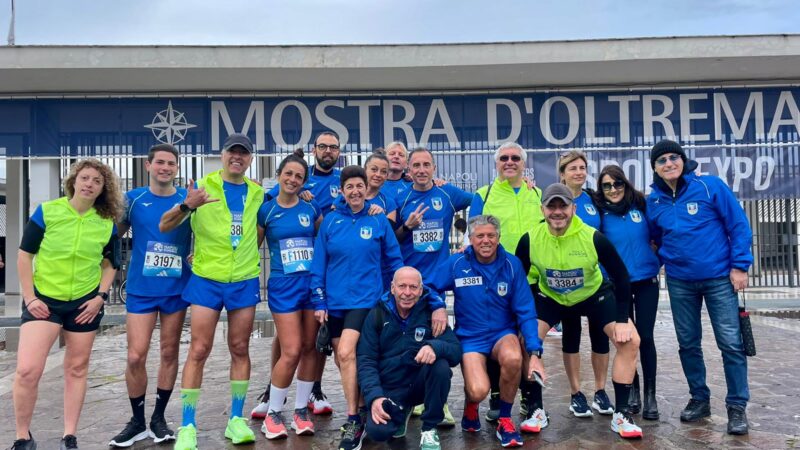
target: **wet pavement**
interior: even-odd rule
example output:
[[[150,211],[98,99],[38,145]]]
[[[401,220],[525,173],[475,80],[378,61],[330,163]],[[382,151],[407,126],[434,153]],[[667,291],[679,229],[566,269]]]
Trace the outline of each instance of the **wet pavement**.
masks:
[[[800,337],[800,319],[754,316],[752,320],[758,347],[758,356],[749,358],[751,401],[748,412],[751,427],[749,436],[733,437],[725,433],[727,419],[724,406],[725,386],[720,357],[706,316],[703,345],[708,365],[708,382],[712,392],[712,417],[696,424],[684,424],[679,421],[680,411],[688,400],[688,389],[681,371],[670,313],[663,310],[659,312],[655,331],[659,362],[657,394],[661,416],[659,421],[636,420],[644,429],[644,439],[625,441],[609,431],[609,417],[575,418],[568,410],[569,390],[561,359],[560,338],[548,338],[545,343],[545,364],[550,378],[544,394],[545,406],[550,415],[550,426],[537,435],[525,435],[525,448],[584,449],[628,448],[649,449],[785,448],[800,447],[800,357],[796,354]],[[338,429],[344,419],[344,401],[336,369],[331,360],[327,365],[323,385],[335,410],[333,416],[316,418],[317,435],[313,437],[291,436],[283,441],[267,441],[259,430],[260,422],[250,422],[258,440],[254,445],[234,446],[227,443],[223,434],[230,407],[228,376],[229,360],[224,340],[226,324],[220,323],[215,338],[215,346],[206,367],[203,388],[198,407],[199,449],[335,449],[339,439]],[[83,449],[103,449],[114,435],[123,428],[130,415],[124,380],[126,342],[124,326],[110,326],[97,339],[90,368],[89,387],[78,433],[79,443]],[[62,432],[62,349],[51,353],[41,384],[32,429],[42,450],[56,449]],[[269,349],[271,344],[269,324],[262,321],[251,342],[252,374],[246,413],[253,407],[268,378]],[[10,446],[14,436],[11,390],[16,354],[0,350],[0,447]],[[500,448],[492,427],[485,423],[480,433],[463,433],[458,426],[439,430],[443,449],[477,449]],[[419,420],[411,419],[408,436],[385,445],[364,440],[364,449],[390,448],[394,449],[419,448]],[[458,422],[463,409],[463,382],[460,371],[455,369],[449,404]],[[582,366],[583,391],[590,399],[593,391],[588,339],[584,331]],[[147,401],[148,418],[153,406],[158,343],[154,340],[149,360],[150,376]],[[177,429],[180,419],[180,402],[177,388],[166,413],[171,426]],[[168,445],[156,445],[147,440],[135,444],[134,449],[172,448]],[[182,337],[181,362],[185,358],[189,335],[187,329]],[[481,417],[489,403],[485,401],[481,406]],[[609,376],[608,393],[614,400]],[[293,389],[289,395],[289,406],[294,401]]]

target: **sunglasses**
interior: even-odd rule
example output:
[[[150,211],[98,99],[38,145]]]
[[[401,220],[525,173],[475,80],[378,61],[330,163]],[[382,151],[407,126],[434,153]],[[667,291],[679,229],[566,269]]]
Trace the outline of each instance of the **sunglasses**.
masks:
[[[656,165],[661,166],[665,165],[668,161],[673,163],[682,158],[681,157],[681,156],[676,154],[672,154],[672,155],[661,157],[655,160]]]
[[[505,162],[509,161],[509,159],[514,162],[519,162],[523,159],[518,155],[502,155],[497,159],[501,162]]]
[[[601,186],[602,190],[606,192],[613,190],[611,189],[619,190],[624,188],[625,187],[625,183],[619,180],[617,180],[612,183],[608,182],[606,182],[602,183]]]

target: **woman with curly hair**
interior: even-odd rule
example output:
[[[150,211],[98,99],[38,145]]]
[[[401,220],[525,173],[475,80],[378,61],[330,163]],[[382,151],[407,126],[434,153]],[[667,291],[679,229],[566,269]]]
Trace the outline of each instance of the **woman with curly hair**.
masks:
[[[103,307],[119,264],[119,243],[114,224],[120,217],[124,206],[117,178],[110,167],[95,159],[87,159],[74,163],[64,183],[65,197],[45,202],[38,207],[24,229],[17,262],[23,301],[19,345],[13,395],[16,424],[16,439],[12,449],[35,449],[36,445],[30,432],[30,426],[38,391],[38,385],[48,353],[62,329],[66,346],[63,364],[64,374],[64,433],[60,446],[61,450],[78,448],[75,435],[86,391],[89,360],[95,336],[103,315]]]

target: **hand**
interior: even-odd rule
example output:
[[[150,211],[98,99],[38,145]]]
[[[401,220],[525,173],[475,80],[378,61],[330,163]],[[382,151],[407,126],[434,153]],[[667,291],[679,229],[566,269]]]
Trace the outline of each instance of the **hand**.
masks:
[[[735,268],[730,270],[730,279],[733,286],[735,292],[743,291],[747,287],[749,279],[747,272]]]
[[[436,187],[440,187],[447,184],[447,181],[444,179],[438,178],[434,178],[433,183]]]
[[[535,189],[536,185],[535,181],[530,179],[526,177],[522,177],[522,180],[526,185],[529,191]]]
[[[368,213],[369,216],[372,216],[382,214],[386,211],[380,206],[376,204],[372,204],[369,208]]]
[[[186,258],[187,262],[190,266],[193,265],[194,254],[192,253],[190,253]]]
[[[75,318],[75,323],[80,324],[87,324],[92,322],[104,305],[104,299],[98,295],[92,299],[85,302],[77,308],[83,311]]]
[[[417,207],[414,212],[411,213],[405,223],[405,226],[410,229],[416,228],[422,223],[424,214],[430,208],[421,203]]]
[[[371,409],[372,418],[375,424],[386,424],[391,417],[383,408],[383,403],[386,397],[379,397],[372,402]]]
[[[424,345],[418,352],[414,359],[419,364],[433,364],[436,360],[436,355],[433,349],[430,345]]]
[[[444,333],[448,323],[448,317],[447,312],[445,307],[434,310],[431,317],[432,333],[434,337],[437,337]]]
[[[630,319],[625,323],[615,323],[614,332],[614,341],[617,343],[624,343],[630,341],[632,337],[635,332],[635,327]]]
[[[542,361],[539,357],[534,355],[530,357],[529,362],[529,366],[527,376],[528,380],[534,380],[533,372],[538,372],[541,377],[543,382],[547,381],[547,376]]]
[[[299,195],[299,197],[305,201],[310,202],[314,197],[313,193],[308,190],[304,190],[306,191],[302,191]]]
[[[50,313],[48,306],[41,300],[35,297],[31,300],[25,301],[26,307],[33,317],[37,319],[46,319],[49,317]]]
[[[219,199],[210,198],[204,188],[195,189],[194,185],[194,181],[190,178],[186,186],[187,191],[187,195],[183,202],[192,209],[196,209],[208,203],[218,202]]]
[[[320,324],[324,324],[328,319],[328,314],[327,310],[316,310],[314,313],[315,318]]]

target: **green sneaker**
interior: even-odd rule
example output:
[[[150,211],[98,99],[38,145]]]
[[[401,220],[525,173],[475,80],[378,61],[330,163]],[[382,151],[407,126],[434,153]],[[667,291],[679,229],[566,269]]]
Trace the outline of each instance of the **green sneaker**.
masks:
[[[392,437],[395,438],[401,438],[405,437],[409,420],[412,414],[407,410],[406,410],[404,419],[402,424],[395,432]]]
[[[415,406],[412,411],[412,416],[421,416],[424,411],[424,404],[420,404]]]
[[[225,432],[225,437],[231,440],[233,444],[238,444],[254,442],[255,440],[255,434],[249,427],[245,419],[241,417],[234,417],[229,420]]]
[[[442,421],[437,425],[442,426],[451,427],[455,426],[456,422],[453,416],[450,411],[447,403],[446,402],[443,408],[444,417]],[[437,440],[438,443],[438,437]]]
[[[197,450],[197,445],[196,430],[195,426],[191,424],[183,427],[179,427],[176,442],[174,446],[174,450]]]
[[[439,437],[435,428],[431,430],[421,432],[420,449],[423,450],[439,450],[441,449]]]

